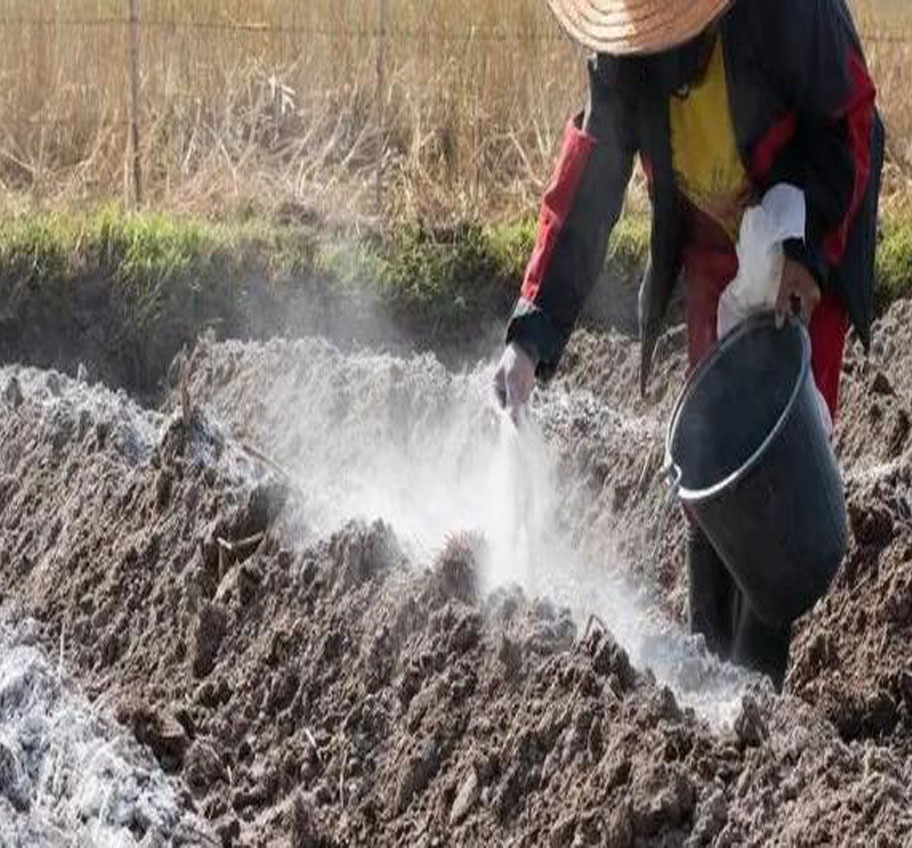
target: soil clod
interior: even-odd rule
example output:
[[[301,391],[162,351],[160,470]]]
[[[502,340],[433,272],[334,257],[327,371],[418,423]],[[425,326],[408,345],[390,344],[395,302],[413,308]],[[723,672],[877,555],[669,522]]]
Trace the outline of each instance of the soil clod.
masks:
[[[425,428],[433,432],[427,455],[459,454],[436,424],[454,415],[456,378],[431,359],[347,355],[322,342],[204,345],[162,413],[147,411],[106,389],[23,369],[0,371],[4,403],[18,414],[0,416],[0,580],[8,597],[40,621],[33,639],[56,653],[65,632],[63,661],[85,688],[112,705],[126,728],[174,778],[181,805],[196,808],[223,845],[642,845],[822,844],[836,833],[848,844],[903,844],[912,833],[912,682],[908,665],[912,596],[912,478],[901,460],[910,436],[907,380],[892,367],[853,365],[837,446],[847,470],[852,535],[850,555],[828,595],[797,625],[786,694],[778,697],[680,637],[684,607],[683,518],[671,515],[654,561],[641,555],[665,495],[651,480],[664,420],[685,365],[681,340],[670,342],[646,401],[635,393],[637,348],[624,339],[579,335],[563,382],[542,391],[535,413],[559,461],[553,488],[559,548],[536,546],[534,501],[506,531],[535,549],[530,564],[555,579],[577,553],[596,573],[587,602],[603,621],[585,629],[577,600],[500,562],[494,535],[428,533],[451,516],[436,468],[413,464],[396,479],[390,458],[421,454]],[[29,765],[0,729],[0,843],[5,812],[36,801],[15,787]],[[618,570],[659,597],[629,611],[640,595],[613,595]],[[469,411],[473,449],[499,456]],[[28,700],[3,677],[0,687],[2,709]],[[396,451],[366,470],[364,444]],[[669,638],[640,637],[654,615]],[[183,384],[193,401],[190,424],[181,416]],[[403,515],[427,518],[414,533]],[[262,446],[259,457],[230,434]],[[12,379],[28,402],[10,400]],[[478,526],[468,520],[446,521],[449,528]],[[716,722],[723,706],[742,704]]]

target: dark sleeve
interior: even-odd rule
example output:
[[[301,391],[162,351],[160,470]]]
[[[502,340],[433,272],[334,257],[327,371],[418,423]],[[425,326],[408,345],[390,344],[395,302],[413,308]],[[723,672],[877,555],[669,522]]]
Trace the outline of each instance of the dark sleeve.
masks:
[[[507,331],[507,342],[516,342],[538,361],[538,376],[546,380],[554,373],[581,310],[604,264],[609,236],[621,212],[636,153],[631,110],[619,91],[616,61],[601,56],[590,63],[590,102],[586,111],[568,123],[556,169],[541,204],[536,244],[523,281],[521,294]]]
[[[804,189],[808,212],[805,239],[786,242],[786,255],[803,263],[825,288],[832,268],[841,263],[851,229],[861,209],[872,168],[871,147],[875,117],[875,91],[849,11],[843,0],[772,0],[771,27],[765,34],[768,46],[777,45],[776,50],[763,50],[772,60],[768,69],[794,113],[797,130],[775,165],[771,182],[788,182]]]

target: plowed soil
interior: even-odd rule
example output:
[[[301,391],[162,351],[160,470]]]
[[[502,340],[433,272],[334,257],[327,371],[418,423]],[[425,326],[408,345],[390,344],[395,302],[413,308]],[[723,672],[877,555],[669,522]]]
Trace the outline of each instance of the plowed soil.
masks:
[[[849,356],[838,440],[851,503],[852,549],[832,591],[800,624],[785,695],[715,663],[681,633],[684,591],[681,518],[665,509],[658,479],[664,420],[682,378],[680,339],[671,334],[648,398],[636,397],[637,345],[618,335],[578,334],[561,380],[540,394],[532,415],[545,438],[513,454],[498,417],[483,401],[490,372],[452,375],[430,356],[410,359],[342,353],[324,341],[201,344],[189,361],[174,366],[174,390],[160,411],[143,410],[122,393],[21,366],[0,369],[0,582],[6,604],[38,621],[37,640],[55,652],[100,710],[110,711],[186,788],[183,804],[201,815],[224,845],[851,845],[904,846],[912,840],[912,576],[909,309],[899,305],[882,323],[875,352]],[[160,832],[138,821],[131,834],[145,845],[167,844]]]

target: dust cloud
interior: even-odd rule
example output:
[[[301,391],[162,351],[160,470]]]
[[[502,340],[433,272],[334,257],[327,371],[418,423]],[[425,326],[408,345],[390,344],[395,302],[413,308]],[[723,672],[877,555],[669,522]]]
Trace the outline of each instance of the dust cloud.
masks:
[[[547,598],[571,610],[581,631],[594,614],[622,642],[636,664],[649,669],[683,701],[713,723],[726,724],[736,715],[743,693],[758,681],[718,662],[658,611],[646,587],[637,584],[616,549],[612,515],[592,521],[593,500],[585,481],[561,468],[559,456],[543,435],[547,423],[578,427],[581,415],[597,419],[599,426],[639,426],[618,416],[603,414],[596,399],[550,389],[543,391],[519,429],[496,407],[492,390],[493,366],[487,363],[462,373],[451,373],[432,356],[397,357],[370,352],[344,353],[322,340],[260,344],[229,343],[218,348],[225,379],[212,397],[216,416],[238,424],[289,469],[299,493],[298,524],[302,542],[327,535],[353,518],[388,522],[415,563],[429,564],[451,536],[470,533],[484,540],[486,552],[482,578],[487,589],[517,583],[529,596]],[[259,398],[255,409],[244,409],[251,395]]]

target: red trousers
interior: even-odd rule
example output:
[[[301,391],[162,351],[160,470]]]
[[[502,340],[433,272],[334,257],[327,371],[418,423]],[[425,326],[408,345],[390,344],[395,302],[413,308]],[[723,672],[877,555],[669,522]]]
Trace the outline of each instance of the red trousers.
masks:
[[[685,251],[684,265],[686,317],[689,361],[691,368],[697,365],[717,340],[717,310],[721,294],[738,273],[738,259],[734,250],[711,250],[700,247],[691,247]],[[828,405],[834,421],[836,420],[839,400],[839,386],[848,322],[845,307],[834,295],[824,295],[813,315],[809,330],[812,348],[812,369],[816,384]]]

